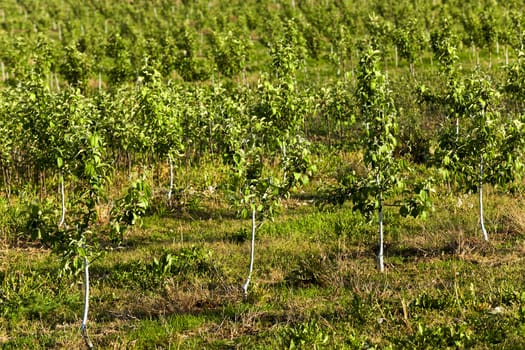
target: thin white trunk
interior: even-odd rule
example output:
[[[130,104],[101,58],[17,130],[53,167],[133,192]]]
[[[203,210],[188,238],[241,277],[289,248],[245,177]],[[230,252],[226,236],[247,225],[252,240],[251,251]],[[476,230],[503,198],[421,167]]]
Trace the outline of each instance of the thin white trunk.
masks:
[[[250,260],[249,271],[247,279],[244,285],[243,284],[243,288],[245,295],[247,295],[249,283],[250,283],[253,270],[254,258],[255,233],[255,211],[256,211],[255,207],[253,208],[252,209],[252,232],[251,241],[250,256]]]
[[[58,226],[60,228],[64,225],[66,212],[65,199],[64,180],[63,174],[61,172],[60,174],[60,184],[61,204],[61,217]]]
[[[171,155],[168,155],[169,164],[170,174],[170,181],[168,193],[168,202],[171,206],[171,201],[173,186],[173,181],[174,183],[173,176],[173,161]]]
[[[482,156],[480,161],[479,188],[479,209],[480,221],[480,225],[483,235],[485,241],[489,241],[488,236],[484,223],[483,206],[483,158]]]
[[[81,327],[81,333],[87,347],[90,349],[94,348],[94,347],[89,337],[87,330],[87,326],[89,306],[89,289],[90,285],[89,280],[89,261],[86,255],[83,259],[84,261],[84,306],[83,317]],[[85,243],[84,246],[85,249]],[[85,241],[85,236],[84,239]]]
[[[382,194],[381,190],[379,190],[378,201],[378,210],[379,232],[379,245],[378,258],[377,256],[378,262],[378,267],[380,271],[380,272],[384,272],[384,251],[383,244],[384,246],[383,225],[383,217],[382,198]],[[378,172],[377,177],[377,182],[379,188],[380,186],[380,176]]]

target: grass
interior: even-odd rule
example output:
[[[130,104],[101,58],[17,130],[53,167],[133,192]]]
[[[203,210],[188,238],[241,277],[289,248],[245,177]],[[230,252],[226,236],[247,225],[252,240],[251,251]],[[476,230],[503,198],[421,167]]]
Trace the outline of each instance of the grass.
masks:
[[[222,172],[218,164],[199,164],[200,170],[180,171],[179,207],[175,210],[165,207],[157,188],[152,210],[140,226],[126,231],[125,240],[120,246],[107,245],[104,254],[91,264],[91,306],[88,327],[94,343],[101,349],[279,349],[446,348],[492,349],[497,348],[519,349],[525,347],[525,284],[523,199],[486,187],[486,221],[491,241],[484,242],[478,228],[476,195],[447,195],[445,189],[438,190],[435,210],[426,221],[398,217],[393,211],[386,211],[386,273],[379,273],[376,268],[377,227],[348,206],[319,208],[316,204],[318,186],[331,182],[340,163],[358,162],[357,154],[333,154],[318,160],[320,175],[309,186],[285,201],[274,220],[265,222],[257,231],[254,275],[247,297],[241,288],[248,272],[250,221],[237,219],[218,185]],[[81,276],[61,274],[60,258],[47,249],[21,238],[5,240],[0,255],[0,346],[7,349],[70,349],[84,347],[79,331],[82,308]],[[12,225],[5,234],[9,238],[18,225]]]
[[[320,211],[307,194],[287,200],[276,220],[267,222],[258,230],[254,279],[248,296],[244,296],[241,287],[247,272],[249,248],[249,220],[236,220],[218,192],[201,198],[197,206],[181,212],[162,211],[145,218],[143,227],[128,231],[124,245],[107,252],[92,264],[92,292],[89,332],[100,349],[207,349],[326,348],[349,349],[374,348],[466,348],[481,349],[502,348],[517,349],[525,346],[525,277],[522,201],[491,190],[486,214],[492,242],[484,243],[477,228],[476,196],[446,196],[437,202],[436,211],[425,221],[398,218],[390,212],[386,218],[386,273],[377,272],[375,263],[376,239],[375,224],[370,225],[346,206]],[[46,249],[19,246],[5,246],[1,252],[0,345],[7,349],[82,348],[79,326],[82,308],[81,277],[61,276],[59,258]]]

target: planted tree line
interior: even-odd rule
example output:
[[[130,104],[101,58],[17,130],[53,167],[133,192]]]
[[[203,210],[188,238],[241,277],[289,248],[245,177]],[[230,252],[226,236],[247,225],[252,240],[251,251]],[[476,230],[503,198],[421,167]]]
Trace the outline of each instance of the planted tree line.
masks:
[[[27,192],[37,193],[28,207],[27,230],[32,237],[53,249],[63,260],[63,273],[84,273],[84,307],[81,328],[87,347],[93,347],[87,331],[89,308],[89,265],[101,250],[100,240],[116,245],[124,243],[126,230],[148,213],[153,190],[160,191],[167,207],[176,207],[174,177],[186,164],[209,160],[220,161],[228,171],[225,193],[240,218],[251,219],[250,255],[247,259],[247,276],[242,288],[247,295],[256,267],[256,238],[259,227],[274,216],[279,204],[317,175],[312,156],[322,154],[319,148],[339,149],[356,154],[360,165],[344,173],[327,192],[327,201],[341,206],[348,202],[378,227],[377,259],[379,271],[385,271],[385,235],[390,224],[384,216],[394,207],[401,216],[426,217],[431,210],[433,195],[439,191],[478,193],[480,229],[485,240],[490,240],[484,217],[487,184],[507,188],[521,180],[524,145],[522,104],[524,89],[523,37],[520,13],[505,13],[517,24],[515,30],[506,33],[488,11],[470,12],[461,25],[470,29],[469,36],[455,31],[448,19],[425,29],[414,15],[414,9],[386,9],[357,22],[344,7],[331,9],[347,14],[342,18],[315,14],[315,5],[310,3],[288,9],[299,17],[283,19],[269,14],[265,25],[246,14],[245,26],[229,26],[226,19],[219,16],[207,36],[186,21],[168,30],[168,23],[160,22],[156,30],[139,34],[127,17],[116,29],[109,19],[95,18],[92,27],[104,23],[103,30],[76,33],[74,23],[65,33],[57,23],[58,41],[42,34],[40,29],[3,12],[3,31],[30,30],[38,34],[27,40],[12,41],[3,37],[6,49],[1,57],[0,128],[3,134],[0,155],[2,188],[7,199],[24,197]],[[421,165],[399,150],[411,146],[399,131],[401,123],[407,123],[409,110],[422,115],[437,112],[429,134],[435,137],[423,146],[429,157]],[[517,60],[509,60],[500,77],[493,74],[492,49],[500,43],[517,51]],[[319,58],[329,51],[329,67],[337,72],[333,80],[313,82],[308,62],[324,62]],[[418,58],[426,52],[439,71],[430,77],[437,82],[429,86],[419,81]],[[469,71],[460,67],[458,52],[460,44],[472,47],[476,64]],[[118,198],[108,198],[111,181],[126,172],[129,183]],[[253,75],[254,48],[262,44],[267,66]],[[400,59],[408,63],[409,75],[397,82],[389,72],[400,68]],[[103,226],[97,216],[99,205],[111,205],[109,225]],[[159,17],[158,12],[176,12],[171,8],[153,9],[154,16],[135,10],[142,22]],[[168,166],[168,178],[159,175],[160,187],[143,175],[149,171],[159,174]],[[489,50],[489,66],[478,65],[479,48]],[[250,40],[250,28],[261,34],[259,42]],[[362,40],[354,40],[353,30],[364,32]],[[416,173],[423,166],[432,176]],[[313,195],[323,200],[323,191],[314,191]],[[189,7],[181,6],[181,12],[188,14]],[[402,84],[406,92],[394,90]],[[409,102],[399,103],[399,95]]]

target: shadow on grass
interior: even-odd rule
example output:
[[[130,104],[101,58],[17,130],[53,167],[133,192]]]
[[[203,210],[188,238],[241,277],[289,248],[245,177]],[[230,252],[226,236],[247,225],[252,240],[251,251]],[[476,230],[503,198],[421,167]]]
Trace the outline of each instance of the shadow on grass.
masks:
[[[385,246],[385,255],[388,256],[401,258],[403,262],[414,261],[425,259],[431,259],[448,256],[461,256],[473,254],[484,255],[490,255],[495,253],[495,248],[492,242],[485,242],[482,238],[474,237],[459,237],[451,241],[441,243],[441,245],[420,247],[416,246],[403,246],[394,244]]]

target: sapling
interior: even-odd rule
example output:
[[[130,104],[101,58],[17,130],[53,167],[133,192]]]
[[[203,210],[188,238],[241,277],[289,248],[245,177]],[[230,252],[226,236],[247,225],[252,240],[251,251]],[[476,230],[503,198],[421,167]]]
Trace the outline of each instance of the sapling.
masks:
[[[229,185],[232,200],[242,217],[247,217],[251,211],[252,228],[251,232],[250,261],[248,275],[242,288],[246,294],[252,278],[254,262],[254,255],[256,231],[265,218],[271,218],[281,199],[289,194],[296,185],[306,182],[313,168],[309,162],[308,143],[293,131],[294,124],[290,123],[287,130],[277,129],[271,120],[276,116],[263,116],[263,112],[269,110],[258,104],[256,110],[262,115],[257,117],[244,114],[230,116],[227,120],[226,139],[228,140],[224,157],[225,162],[230,166],[232,176]],[[242,107],[237,111],[246,112]],[[260,218],[257,225],[256,216]],[[271,166],[272,159],[276,164]],[[300,118],[296,119],[290,118],[301,122]]]
[[[379,51],[370,49],[363,54],[359,64],[357,95],[365,128],[363,158],[369,172],[367,188],[375,193],[376,198],[374,206],[377,210],[379,229],[379,248],[377,257],[379,270],[384,272],[383,249],[383,200],[395,186],[400,186],[401,180],[398,175],[400,167],[393,154],[396,146],[397,118],[392,98],[385,81],[385,77],[379,69]]]
[[[107,171],[110,165],[104,162],[104,155],[105,151],[103,138],[99,134],[89,131],[83,131],[84,135],[79,135],[79,149],[76,158],[76,176],[85,183],[80,196],[80,203],[86,208],[76,224],[77,232],[79,236],[78,241],[79,247],[78,252],[82,257],[84,268],[84,303],[83,316],[81,324],[81,333],[88,348],[94,348],[88,334],[87,329],[90,290],[88,248],[87,235],[92,233],[91,229],[97,217],[96,205],[103,195],[103,189],[104,185],[107,181]]]
[[[169,165],[169,186],[167,194],[167,200],[170,205],[171,203],[174,179],[174,168],[175,158],[184,148],[182,141],[182,129],[180,124],[179,105],[180,104],[178,91],[170,88],[163,85],[161,79],[160,72],[146,60],[145,64],[142,69],[140,78],[142,82],[136,92],[136,99],[138,103],[134,112],[134,126],[140,131],[137,135],[136,141],[133,146],[138,152],[146,154],[151,153],[155,154],[162,158],[167,158]]]
[[[494,185],[508,185],[518,178],[522,169],[522,163],[520,159],[524,148],[523,131],[523,117],[503,118],[500,112],[496,109],[500,93],[493,87],[489,78],[477,71],[466,83],[466,89],[463,97],[466,115],[464,131],[459,134],[456,144],[452,147],[444,142],[440,145],[444,153],[444,164],[452,169],[451,178],[455,179],[458,185],[467,191],[478,191],[480,228],[485,240],[489,240],[484,220],[483,204],[483,185],[487,183]]]
[[[275,82],[265,76],[261,80],[258,86],[258,98],[249,111],[244,110],[238,119],[229,118],[232,122],[228,130],[228,154],[232,155],[229,160],[234,174],[234,180],[231,188],[235,191],[234,201],[243,208],[242,212],[246,218],[249,206],[252,216],[252,231],[249,274],[242,290],[247,293],[253,270],[254,253],[256,229],[256,211],[263,217],[272,217],[274,208],[279,204],[281,198],[286,197],[297,184],[306,182],[313,168],[309,162],[308,143],[303,141],[300,135],[301,128],[304,124],[304,118],[310,108],[310,101],[297,92],[295,75],[306,54],[305,41],[299,32],[296,23],[291,20],[286,24],[283,36],[271,50],[272,64],[276,77]],[[264,158],[276,161],[282,176],[271,174]]]
[[[397,56],[398,50],[401,57],[407,60],[409,64],[412,77],[414,78],[415,72],[414,63],[424,43],[424,39],[423,34],[419,31],[420,26],[416,18],[408,18],[400,26],[392,31],[393,39],[395,44],[396,64],[397,69]]]
[[[432,190],[431,179],[425,179],[414,184],[405,184],[405,173],[410,170],[402,160],[396,159],[394,153],[397,143],[396,135],[397,131],[397,113],[384,75],[379,68],[380,53],[370,48],[362,54],[359,64],[359,69],[357,77],[357,97],[360,113],[357,120],[363,127],[364,134],[362,138],[363,158],[367,173],[361,177],[354,172],[345,174],[340,186],[330,191],[327,200],[332,203],[343,204],[347,199],[351,199],[353,203],[353,209],[361,212],[369,218],[374,211],[377,211],[378,229],[378,244],[377,263],[379,271],[384,272],[384,213],[385,201],[395,194],[402,194],[403,198],[390,205],[397,205],[402,216],[424,216],[427,210],[431,208],[431,196]]]
[[[250,260],[248,274],[246,281],[243,285],[244,294],[247,294],[249,285],[252,277],[254,262],[255,240],[257,223],[256,222],[256,212],[260,212],[262,217],[267,216],[271,216],[276,205],[278,205],[278,187],[275,183],[275,179],[268,175],[264,176],[263,172],[264,164],[262,160],[262,148],[253,145],[248,150],[238,149],[233,156],[231,165],[233,172],[233,177],[230,186],[233,200],[235,204],[240,210],[240,214],[243,218],[248,216],[248,210],[251,211],[251,221],[252,227],[251,231]]]

